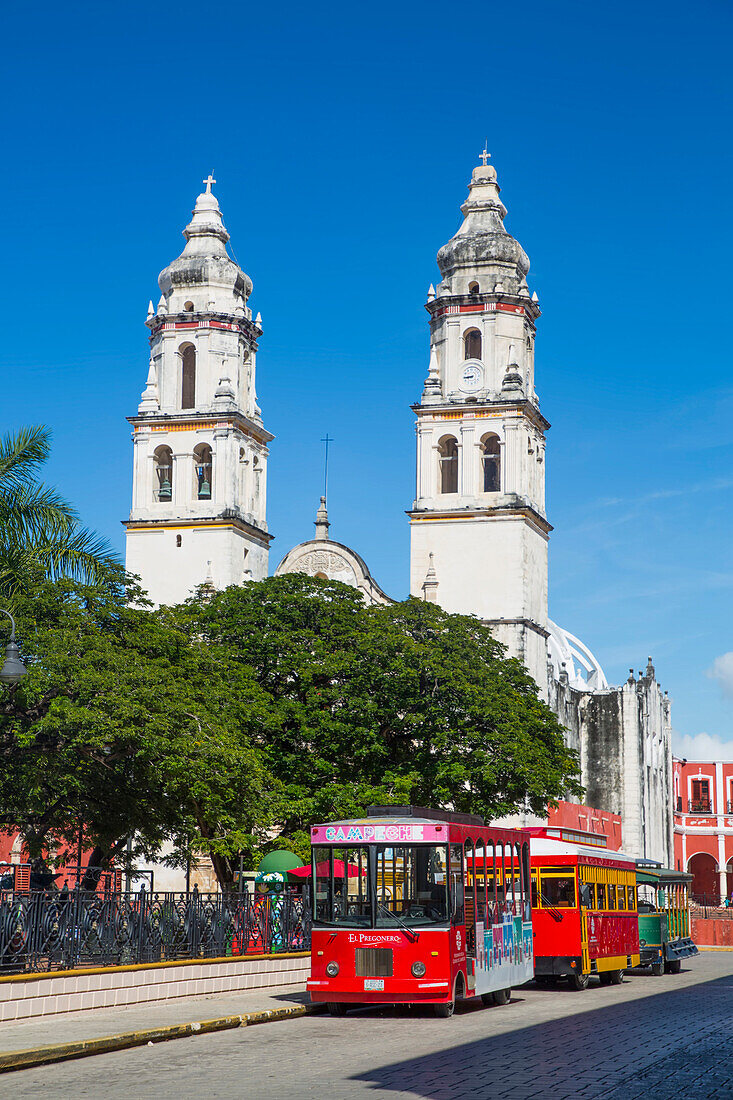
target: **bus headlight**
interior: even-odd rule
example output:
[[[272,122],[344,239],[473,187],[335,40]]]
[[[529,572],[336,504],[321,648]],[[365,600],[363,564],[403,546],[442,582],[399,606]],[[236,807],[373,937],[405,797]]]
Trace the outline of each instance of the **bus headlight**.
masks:
[[[419,978],[423,977],[426,972],[426,968],[425,964],[421,961],[417,961],[412,964],[411,968],[411,972],[414,977]]]
[[[339,964],[335,961],[330,961],[326,966],[326,973],[331,977],[336,977],[339,972]]]

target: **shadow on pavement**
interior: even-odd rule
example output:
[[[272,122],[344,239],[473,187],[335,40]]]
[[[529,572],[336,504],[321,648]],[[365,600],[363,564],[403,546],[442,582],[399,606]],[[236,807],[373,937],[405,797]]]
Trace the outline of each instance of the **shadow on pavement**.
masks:
[[[679,990],[652,995],[644,989],[639,999],[592,1009],[592,989],[581,995],[589,997],[588,1010],[466,1043],[457,1042],[465,1009],[448,1021],[434,1020],[436,1042],[453,1043],[442,1050],[384,1066],[350,1078],[390,1093],[409,1094],[422,1100],[453,1100],[474,1095],[486,1100],[579,1097],[594,1100],[618,1095],[628,1100],[634,1097],[733,1096],[733,1092],[713,1092],[721,1086],[712,1078],[725,1073],[720,1082],[730,1083],[730,1066],[723,1051],[733,1037],[732,976],[727,976]],[[705,1079],[693,1091],[679,1090],[678,1071],[687,1047],[710,1046],[702,1061],[712,1075],[710,1090],[705,1089]],[[468,1012],[484,1012],[489,1033],[505,1008],[470,1008]]]

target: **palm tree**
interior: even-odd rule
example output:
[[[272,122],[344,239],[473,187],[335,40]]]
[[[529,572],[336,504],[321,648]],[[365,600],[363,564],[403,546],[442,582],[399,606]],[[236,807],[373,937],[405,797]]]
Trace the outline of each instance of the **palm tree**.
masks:
[[[119,566],[119,562],[104,540],[80,527],[76,512],[57,491],[36,480],[36,473],[48,458],[50,451],[50,432],[43,425],[21,429],[16,435],[9,434],[0,440],[0,597],[9,598],[35,576],[41,575],[53,580],[64,575],[90,584],[101,580],[109,570]]]

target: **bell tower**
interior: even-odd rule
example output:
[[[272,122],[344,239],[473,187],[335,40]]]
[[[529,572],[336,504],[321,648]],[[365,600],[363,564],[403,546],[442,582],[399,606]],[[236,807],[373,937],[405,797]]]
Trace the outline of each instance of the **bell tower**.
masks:
[[[504,228],[505,211],[496,174],[485,149],[470,181],[468,197],[461,208],[464,221],[456,234],[437,254],[442,280],[429,290],[426,307],[430,320],[430,364],[420,403],[412,407],[417,419],[417,494],[411,510],[411,592],[418,597],[431,564],[438,583],[437,600],[447,612],[478,615],[513,655],[522,659],[546,697],[547,691],[547,592],[549,524],[545,514],[545,433],[550,425],[541,413],[534,383],[535,324],[540,314],[537,296],[528,290],[529,259],[521,246]]]
[[[127,570],[142,577],[142,583],[155,605],[182,601],[204,582],[218,588],[267,576],[269,536],[266,523],[266,486],[268,445],[273,436],[264,428],[255,390],[255,361],[261,329],[260,315],[253,321],[248,301],[253,282],[227,254],[226,244],[229,238],[212,185],[216,182],[210,174],[197,200],[191,220],[182,232],[187,242],[181,255],[162,271],[158,280],[161,296],[156,310],[151,301],[146,322],[150,330],[150,359],[148,376],[136,416],[130,418],[134,443],[132,512],[127,523]]]

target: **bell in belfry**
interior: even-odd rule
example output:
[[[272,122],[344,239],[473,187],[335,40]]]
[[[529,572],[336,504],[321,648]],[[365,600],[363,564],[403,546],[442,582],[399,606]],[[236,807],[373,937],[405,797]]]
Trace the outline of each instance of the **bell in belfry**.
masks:
[[[160,485],[159,494],[159,501],[170,501],[172,497],[172,489],[170,481],[166,475]]]

